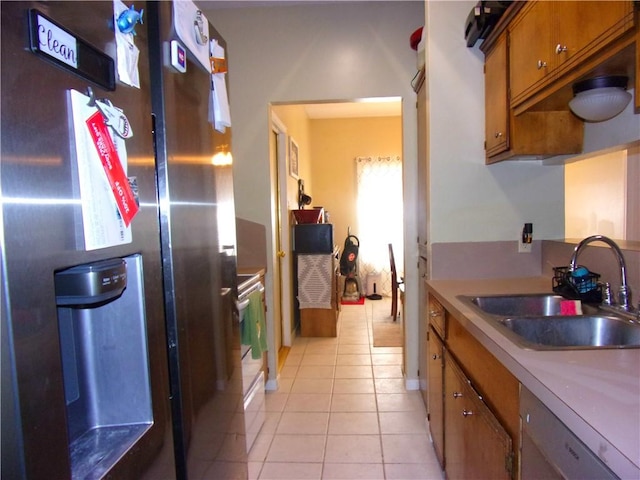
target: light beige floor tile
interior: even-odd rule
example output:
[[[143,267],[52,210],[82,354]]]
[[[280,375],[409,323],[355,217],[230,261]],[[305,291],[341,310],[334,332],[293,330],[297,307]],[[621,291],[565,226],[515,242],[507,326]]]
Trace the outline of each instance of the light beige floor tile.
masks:
[[[267,392],[265,396],[265,408],[267,412],[282,412],[287,401],[289,394],[287,393],[271,392]]]
[[[298,372],[299,366],[297,365],[292,365],[290,366],[286,364],[285,365],[281,370],[280,373],[280,377],[283,378],[295,378]]]
[[[248,462],[248,480],[258,480],[260,472],[261,471],[263,466],[263,462],[250,462],[252,461]]]
[[[386,412],[379,412],[380,430],[382,434],[427,434],[426,423],[426,413],[418,411]]]
[[[291,393],[324,393],[328,394],[332,392],[334,380],[330,378],[296,378],[291,388]]]
[[[397,412],[402,411],[424,411],[424,404],[420,395],[415,392],[408,392],[410,393],[388,394],[377,394],[378,410],[381,412],[388,412],[393,411]]]
[[[371,349],[371,353],[376,354],[398,354],[402,355],[403,351],[403,347],[372,347]]]
[[[394,366],[381,366],[373,365],[374,378],[403,378],[401,367],[400,365]]]
[[[373,394],[334,394],[332,397],[331,408],[331,412],[377,412],[376,401],[376,396]]]
[[[344,366],[336,366],[335,371],[335,378],[373,378],[372,367],[370,366]]]
[[[261,431],[256,438],[252,447],[248,455],[248,460],[254,462],[264,462],[266,458],[268,452],[274,438],[274,433],[265,433]]]
[[[405,382],[403,378],[375,378],[375,388],[377,393],[406,393],[407,391],[405,386]]]
[[[391,435],[381,434],[385,463],[424,463],[426,459],[435,457],[433,451],[426,434],[419,435],[407,434]]]
[[[337,365],[371,365],[372,363],[371,355],[367,354],[339,354],[337,357]]]
[[[338,344],[334,345],[309,345],[305,351],[305,355],[314,355],[312,354],[321,355],[337,355]]]
[[[368,333],[368,328],[366,324],[358,324],[356,325],[343,325],[340,331],[340,337],[347,336],[366,336]]]
[[[303,357],[301,362],[301,366],[319,365],[322,366],[331,366],[336,365],[336,354],[311,354],[307,352]]]
[[[338,355],[345,354],[370,354],[370,349],[369,345],[365,344],[358,344],[354,345],[346,344],[339,344],[338,349]]]
[[[378,421],[378,417],[376,412],[331,412],[329,420],[329,428],[328,433],[335,435],[340,434],[347,435],[360,434],[358,435],[375,434],[379,434],[380,432]]]
[[[265,420],[259,433],[271,433],[271,434],[275,433],[278,424],[283,413],[279,412],[267,411],[265,415]]]
[[[379,354],[375,353],[371,355],[372,363],[374,365],[402,365],[402,354]]]
[[[376,435],[328,435],[326,448],[325,459],[325,463],[382,463],[382,452],[380,444],[380,436]]]
[[[297,394],[291,393],[284,408],[284,412],[329,412],[331,401],[331,394]]]
[[[266,462],[289,462],[293,463],[302,462],[322,462],[324,453],[326,435],[280,435],[276,434],[267,455]]]
[[[388,464],[384,464],[385,476],[386,480],[405,480],[409,479],[424,480],[444,480],[444,475],[439,466],[439,465],[431,463],[403,464]]]
[[[294,380],[294,376],[290,378],[279,378],[278,381],[278,386],[276,391],[280,393],[289,393],[293,384]]]
[[[265,463],[259,478],[259,480],[320,480],[322,472],[322,463],[278,463],[268,462],[270,463]]]
[[[317,379],[321,378],[328,379],[332,379],[334,375],[335,366],[317,365],[300,365],[298,373],[296,378],[305,378],[309,379],[312,378]]]
[[[340,344],[349,344],[353,345],[358,344],[362,344],[369,345],[370,341],[368,335],[340,335]]]
[[[284,412],[277,428],[276,434],[314,434],[323,435],[327,433],[329,414],[328,412]]]
[[[374,384],[374,380],[370,378],[356,379],[346,378],[344,379],[338,378],[334,380],[333,394],[348,393],[375,393]]]
[[[304,353],[300,353],[296,354],[289,353],[287,356],[285,363],[285,366],[296,366],[300,365],[301,362],[304,355]]]
[[[324,463],[322,480],[384,480],[384,469],[382,464],[334,464]]]

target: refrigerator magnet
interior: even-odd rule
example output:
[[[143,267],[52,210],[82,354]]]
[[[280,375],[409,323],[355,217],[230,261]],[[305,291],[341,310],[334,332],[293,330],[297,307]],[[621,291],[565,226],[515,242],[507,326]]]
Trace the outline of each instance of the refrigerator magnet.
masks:
[[[176,40],[171,40],[171,64],[178,72],[185,73],[187,69],[187,54],[185,48]]]

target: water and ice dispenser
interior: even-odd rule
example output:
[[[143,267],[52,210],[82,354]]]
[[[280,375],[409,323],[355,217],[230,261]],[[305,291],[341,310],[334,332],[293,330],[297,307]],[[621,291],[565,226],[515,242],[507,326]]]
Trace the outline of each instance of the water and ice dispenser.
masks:
[[[65,395],[73,477],[78,478],[101,476],[140,438],[153,422],[144,298],[142,259],[141,254],[100,261],[66,269],[55,274],[56,297]]]

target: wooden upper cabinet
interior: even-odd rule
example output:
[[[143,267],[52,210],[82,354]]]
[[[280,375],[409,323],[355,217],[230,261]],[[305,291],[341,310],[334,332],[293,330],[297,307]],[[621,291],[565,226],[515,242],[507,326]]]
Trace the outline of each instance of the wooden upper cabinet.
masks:
[[[617,54],[623,48],[633,43],[633,36],[628,36],[625,42],[616,45],[634,26],[632,1],[559,1],[531,0],[525,5],[508,26],[511,40],[510,55],[511,106],[516,107],[560,78],[566,76],[569,81],[582,75],[587,74],[599,64],[605,62],[608,56]],[[593,62],[594,55],[598,60]]]
[[[503,32],[492,47],[486,54],[485,61],[485,139],[486,163],[489,164],[513,158],[521,158],[540,159],[556,155],[580,153],[582,149],[583,123],[568,110],[532,112],[525,112],[515,117],[510,107],[509,96],[509,45],[507,32]]]
[[[538,1],[527,4],[509,27],[510,42],[510,82],[512,98],[518,98],[522,96],[538,82],[546,77],[550,72],[553,58],[550,54],[550,46],[553,42],[551,25],[552,21],[552,2],[544,1]]]
[[[586,53],[590,49],[595,50],[600,46],[618,37],[630,27],[632,5],[630,1],[561,1],[552,3],[554,10],[554,15],[557,20],[557,34],[554,40],[553,53],[556,57],[557,65],[560,66],[567,61],[581,53]]]
[[[485,126],[486,152],[489,157],[509,149],[509,113],[508,90],[508,65],[507,36],[505,32],[497,42],[492,51],[487,54],[485,61],[485,97],[486,119]]]

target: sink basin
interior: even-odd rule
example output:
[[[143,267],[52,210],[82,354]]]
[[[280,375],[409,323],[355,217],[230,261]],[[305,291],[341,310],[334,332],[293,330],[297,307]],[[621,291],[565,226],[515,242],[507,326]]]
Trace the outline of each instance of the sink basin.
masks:
[[[507,318],[498,320],[498,324],[506,329],[510,337],[523,347],[539,350],[550,349],[636,348],[640,348],[640,326],[612,316],[596,315],[578,315],[576,316],[548,316]]]
[[[457,297],[480,312],[481,317],[519,347],[538,350],[592,349],[615,348],[640,348],[640,324],[630,322],[614,314],[607,313],[595,306],[582,304],[582,315],[561,315],[561,305],[566,299],[559,295],[551,294],[518,294],[514,295],[464,296]]]
[[[484,312],[494,315],[505,316],[540,316],[559,315],[561,312],[561,305],[562,301],[567,301],[562,296],[551,294],[533,294],[529,295],[504,295],[488,296],[466,297],[474,305]]]

